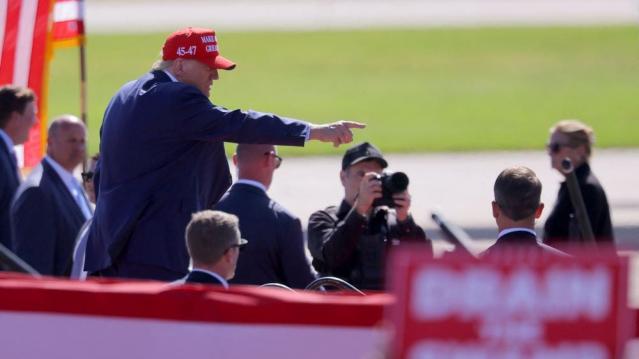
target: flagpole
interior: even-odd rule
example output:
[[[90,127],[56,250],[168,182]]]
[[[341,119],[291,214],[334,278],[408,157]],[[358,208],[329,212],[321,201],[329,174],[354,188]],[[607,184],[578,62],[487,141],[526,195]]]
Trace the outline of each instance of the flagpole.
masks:
[[[79,45],[80,78],[80,103],[81,119],[87,129],[87,135],[89,131],[88,129],[87,114],[87,81],[86,62],[86,58],[85,43],[84,38],[81,38]],[[82,165],[82,172],[86,172],[88,167],[88,137],[85,142],[87,147]]]

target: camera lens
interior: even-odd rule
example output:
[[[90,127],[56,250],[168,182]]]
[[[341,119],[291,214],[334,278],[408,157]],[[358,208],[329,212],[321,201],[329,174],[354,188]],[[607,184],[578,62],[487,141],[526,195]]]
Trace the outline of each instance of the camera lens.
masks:
[[[409,178],[405,173],[401,172],[394,172],[387,177],[387,182],[386,184],[391,193],[396,193],[405,191],[407,189],[409,182]]]

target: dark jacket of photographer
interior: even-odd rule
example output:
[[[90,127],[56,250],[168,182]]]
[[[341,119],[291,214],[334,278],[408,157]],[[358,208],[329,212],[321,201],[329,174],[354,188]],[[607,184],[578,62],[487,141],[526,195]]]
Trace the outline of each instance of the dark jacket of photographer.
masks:
[[[423,242],[432,253],[432,245],[421,228],[409,217],[404,223],[398,223],[395,218],[394,213],[383,210],[375,212],[370,219],[360,215],[345,200],[339,207],[331,206],[323,210],[317,211],[310,216],[308,227],[308,245],[313,258],[312,265],[322,275],[335,276],[345,280],[359,288],[377,290],[383,289],[385,256],[389,247],[407,242]]]

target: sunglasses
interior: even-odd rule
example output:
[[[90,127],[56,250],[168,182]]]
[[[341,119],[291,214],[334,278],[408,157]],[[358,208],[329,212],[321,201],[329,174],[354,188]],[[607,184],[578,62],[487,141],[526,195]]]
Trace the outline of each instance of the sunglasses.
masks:
[[[273,155],[275,159],[275,167],[276,169],[280,167],[283,161],[283,158],[279,156],[274,152],[272,151],[268,151],[270,152],[265,152],[264,155]]]
[[[231,249],[232,248],[237,248],[235,247],[239,248],[239,250],[241,253],[244,249],[247,243],[243,243],[245,244],[237,244],[231,245],[231,246],[227,248],[227,251]]]
[[[568,144],[554,143],[548,143],[546,146],[547,148],[550,152],[555,154],[559,152],[564,147],[569,147],[569,145]]]
[[[88,182],[92,180],[94,176],[95,173],[91,171],[87,172],[82,172],[81,175],[82,179],[84,182]]]

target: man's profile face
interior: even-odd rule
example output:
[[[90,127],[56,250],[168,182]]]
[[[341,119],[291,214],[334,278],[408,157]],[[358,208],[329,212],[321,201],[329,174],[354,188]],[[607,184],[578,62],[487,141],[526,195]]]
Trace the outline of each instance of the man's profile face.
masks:
[[[36,120],[36,108],[34,102],[30,102],[26,104],[25,109],[23,113],[15,112],[13,114],[13,118],[17,125],[19,132],[18,130],[17,138],[13,139],[16,145],[24,143],[28,140],[29,132],[30,128],[35,124]]]
[[[192,85],[199,89],[205,96],[209,97],[213,81],[219,79],[218,69],[211,69],[208,65],[196,60],[187,59],[185,60],[181,60],[181,71],[176,76],[181,82]]]
[[[53,159],[66,169],[72,169],[79,165],[84,160],[86,151],[86,131],[84,126],[80,124],[68,124],[60,127],[56,132],[54,136],[49,137],[48,148],[47,152]]]
[[[383,167],[376,160],[369,160],[357,163],[349,167],[341,172],[340,176],[342,184],[345,190],[345,197],[348,202],[353,203],[355,198],[359,191],[361,181],[366,173],[373,172],[380,174],[383,172]]]

